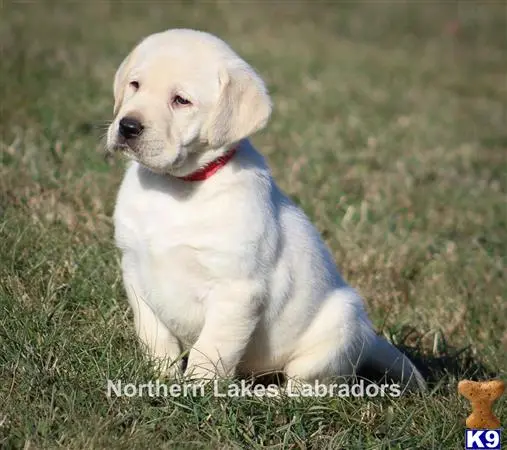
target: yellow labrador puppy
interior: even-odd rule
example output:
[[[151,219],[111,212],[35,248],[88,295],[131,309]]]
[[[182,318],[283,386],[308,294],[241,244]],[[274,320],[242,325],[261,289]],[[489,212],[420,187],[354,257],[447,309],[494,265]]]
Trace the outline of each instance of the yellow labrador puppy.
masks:
[[[139,337],[151,356],[161,363],[166,375],[175,376],[181,369],[181,353],[190,350],[185,375],[196,379],[280,371],[289,377],[311,382],[352,374],[364,364],[382,370],[409,387],[424,388],[424,381],[412,363],[393,346],[374,332],[360,297],[341,277],[329,251],[306,215],[284,195],[273,180],[265,161],[246,138],[266,126],[271,112],[270,98],[260,76],[222,40],[208,33],[185,29],[173,29],[146,37],[123,61],[114,78],[115,117],[108,130],[108,149],[122,152],[132,159],[119,192],[114,217],[116,243],[122,253],[123,278]]]

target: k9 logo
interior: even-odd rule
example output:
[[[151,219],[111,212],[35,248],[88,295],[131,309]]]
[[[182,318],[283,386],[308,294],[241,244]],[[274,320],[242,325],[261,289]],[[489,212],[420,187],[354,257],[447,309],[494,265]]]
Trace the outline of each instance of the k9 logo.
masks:
[[[465,432],[465,450],[476,450],[480,449],[497,450],[501,450],[501,430],[481,430],[467,429]]]

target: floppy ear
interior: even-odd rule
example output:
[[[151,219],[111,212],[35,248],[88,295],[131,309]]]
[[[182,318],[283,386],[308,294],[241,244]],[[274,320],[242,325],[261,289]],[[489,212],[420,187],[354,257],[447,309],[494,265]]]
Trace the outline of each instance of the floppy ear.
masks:
[[[114,101],[114,107],[113,114],[115,117],[121,105],[123,100],[125,87],[127,80],[127,75],[132,64],[134,51],[132,51],[122,62],[116,72],[113,85]]]
[[[211,148],[218,148],[238,141],[264,128],[271,114],[271,101],[264,84],[260,77],[248,66],[222,70],[220,76],[221,94],[217,105],[212,113],[207,128],[207,139]]]

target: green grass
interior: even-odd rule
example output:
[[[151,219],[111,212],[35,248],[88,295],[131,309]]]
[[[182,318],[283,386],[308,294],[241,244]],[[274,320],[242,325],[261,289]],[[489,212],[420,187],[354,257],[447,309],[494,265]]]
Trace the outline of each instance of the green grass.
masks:
[[[506,11],[504,2],[341,2],[232,3],[227,1],[118,3],[105,1],[4,3],[1,10],[0,105],[0,448],[235,448],[310,449],[462,449],[464,421],[469,412],[469,404],[455,392],[459,378],[507,377],[507,58]],[[345,277],[363,294],[375,326],[416,358],[431,382],[431,393],[398,398],[244,399],[204,397],[186,398],[106,398],[106,379],[145,384],[154,376],[138,348],[120,277],[118,254],[113,245],[111,216],[124,162],[105,160],[100,136],[112,113],[112,77],[123,56],[143,36],[166,28],[183,26],[208,30],[221,36],[258,69],[271,90],[276,110],[268,128],[252,140],[268,159],[279,184],[304,208],[327,240]],[[506,395],[494,411],[507,424]]]

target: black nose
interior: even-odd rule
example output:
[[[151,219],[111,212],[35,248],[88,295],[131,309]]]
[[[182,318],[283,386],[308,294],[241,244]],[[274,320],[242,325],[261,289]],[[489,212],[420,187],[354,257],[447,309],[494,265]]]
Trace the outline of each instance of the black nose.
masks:
[[[139,120],[131,117],[123,117],[119,123],[119,134],[125,138],[128,139],[132,138],[137,137],[141,134],[144,128]]]

